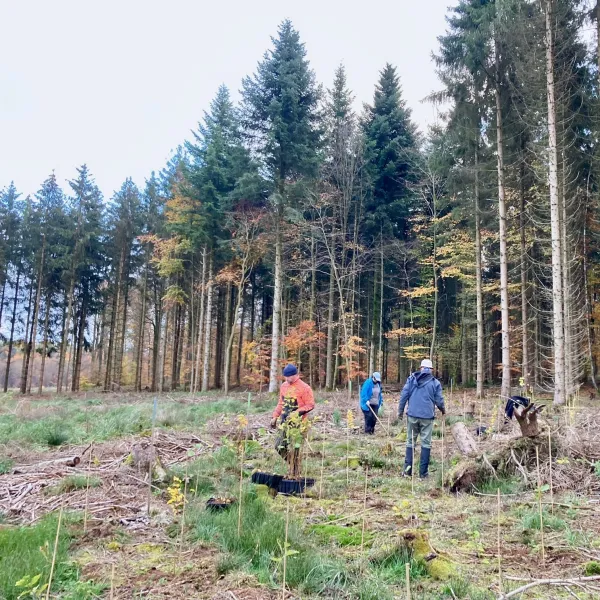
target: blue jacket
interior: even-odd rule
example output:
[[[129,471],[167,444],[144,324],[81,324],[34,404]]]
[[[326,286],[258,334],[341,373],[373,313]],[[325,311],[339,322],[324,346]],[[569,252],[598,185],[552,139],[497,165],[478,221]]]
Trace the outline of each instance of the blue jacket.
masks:
[[[361,410],[365,411],[369,411],[369,400],[371,399],[373,391],[373,386],[374,384],[372,378],[368,378],[363,384],[360,391],[360,406]],[[383,403],[382,386],[380,385],[379,403],[378,408],[382,408],[381,407]]]
[[[446,413],[442,393],[442,388],[440,382],[429,373],[417,372],[409,376],[402,391],[399,404],[398,414],[402,418],[407,402],[408,406],[407,412],[408,416],[416,418],[433,419],[435,415],[435,406],[437,406],[442,413]]]

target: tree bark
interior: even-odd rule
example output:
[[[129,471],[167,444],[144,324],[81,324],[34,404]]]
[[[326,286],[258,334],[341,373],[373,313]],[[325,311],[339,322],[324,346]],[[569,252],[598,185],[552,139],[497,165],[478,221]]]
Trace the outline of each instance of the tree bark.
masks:
[[[140,392],[142,387],[142,369],[144,348],[144,344],[146,316],[146,299],[147,291],[148,269],[148,257],[147,259],[143,286],[141,296],[141,306],[138,333],[138,340],[136,358],[135,390]]]
[[[14,338],[14,331],[15,327],[19,288],[21,273],[20,264],[17,270],[17,275],[15,289],[15,294],[13,304],[13,308],[11,320],[11,325],[8,350],[6,362],[6,368],[4,382],[4,392],[6,393],[8,389],[9,377]]]
[[[30,340],[33,335],[33,319],[31,319],[31,314],[32,304],[34,307],[37,302],[37,297],[34,297],[34,293],[33,276],[30,283],[29,301],[27,311],[27,318],[24,335],[24,344],[20,384],[20,393],[25,394],[27,385],[28,369],[30,353]],[[31,323],[32,327],[30,330],[30,324]]]
[[[65,364],[66,354],[68,343],[71,313],[73,306],[73,300],[75,281],[75,266],[73,260],[72,271],[68,292],[67,305],[63,327],[59,360],[57,384],[57,393],[61,393],[63,385],[63,376]]]
[[[563,303],[564,299],[562,273],[561,220],[558,192],[558,157],[557,150],[554,63],[553,8],[553,0],[545,0],[544,4],[546,21],[545,43],[546,47],[546,69],[549,147],[548,157],[549,171],[550,204],[552,251],[553,342],[554,350],[554,404],[561,405],[566,402],[565,371],[564,323]]]
[[[524,187],[524,157],[521,155],[520,174],[520,236],[520,243],[521,263],[520,267],[521,285],[521,311],[522,333],[522,374],[524,385],[528,389],[530,385],[529,343],[528,320],[528,260],[526,246],[526,209]]]
[[[42,352],[42,360],[40,369],[40,373],[38,387],[38,394],[42,396],[43,390],[44,377],[45,369],[45,365],[47,354],[48,341],[49,327],[49,321],[51,306],[51,295],[49,292],[46,297],[45,309],[44,328],[44,336]]]
[[[508,266],[507,247],[507,215],[505,197],[505,177],[503,135],[503,121],[500,88],[501,84],[500,77],[499,41],[496,34],[495,46],[496,64],[496,81],[495,90],[497,137],[497,160],[498,182],[499,217],[500,272],[501,335],[502,343],[502,376],[501,395],[508,398],[511,392],[510,347],[509,326]]]
[[[193,394],[197,391],[201,381],[200,377],[202,361],[203,340],[204,328],[204,314],[205,310],[206,282],[207,265],[206,256],[206,246],[202,250],[202,274],[201,283],[200,306],[200,311],[198,319],[198,334],[197,341],[196,364],[195,375],[193,385]]]
[[[481,230],[480,196],[479,173],[479,135],[478,133],[475,148],[475,240],[476,266],[476,299],[477,321],[477,340],[476,381],[476,395],[478,399],[482,399],[484,394],[483,389],[484,378],[485,348],[484,321],[483,298],[482,252]]]
[[[334,296],[335,286],[333,258],[330,258],[330,264],[329,294],[328,301],[327,341],[326,368],[326,390],[332,390],[334,386],[333,374],[334,358],[333,350],[334,340]]]
[[[213,296],[213,257],[211,252],[209,260],[207,286],[206,294],[207,294],[205,322],[203,360],[202,392],[207,392],[209,388],[210,351],[211,341],[212,312]]]
[[[275,267],[274,280],[273,314],[272,323],[272,336],[271,357],[269,383],[269,393],[277,392],[279,380],[279,352],[280,338],[281,316],[282,290],[283,269],[282,266],[282,243],[280,226],[282,214],[281,199],[279,202],[276,229]]]

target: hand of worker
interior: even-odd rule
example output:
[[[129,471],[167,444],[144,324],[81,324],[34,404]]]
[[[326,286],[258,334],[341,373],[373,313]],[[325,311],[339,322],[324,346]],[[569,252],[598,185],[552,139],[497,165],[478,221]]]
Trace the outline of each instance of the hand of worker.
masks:
[[[270,427],[272,428],[276,428],[277,426],[277,418],[273,418],[270,423]]]

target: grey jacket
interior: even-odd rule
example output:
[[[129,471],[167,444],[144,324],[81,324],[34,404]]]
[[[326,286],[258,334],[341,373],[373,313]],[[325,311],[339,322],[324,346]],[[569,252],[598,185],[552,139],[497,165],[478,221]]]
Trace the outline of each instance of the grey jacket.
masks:
[[[403,389],[400,398],[398,413],[402,418],[407,402],[408,406],[407,412],[408,416],[416,418],[433,419],[435,414],[435,405],[444,415],[445,407],[442,392],[442,388],[440,382],[429,373],[417,372],[409,376]]]

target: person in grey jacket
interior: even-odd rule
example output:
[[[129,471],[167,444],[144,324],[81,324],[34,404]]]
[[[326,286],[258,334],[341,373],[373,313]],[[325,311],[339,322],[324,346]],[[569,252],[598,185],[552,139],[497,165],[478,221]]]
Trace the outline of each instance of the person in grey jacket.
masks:
[[[441,384],[432,374],[433,364],[431,360],[425,358],[421,363],[420,371],[410,375],[407,380],[401,394],[398,412],[399,419],[403,417],[405,408],[408,404],[407,412],[408,420],[406,453],[405,457],[404,476],[412,476],[414,446],[419,435],[421,439],[421,449],[419,469],[419,477],[427,478],[430,459],[432,432],[436,406],[444,416],[445,408]]]

